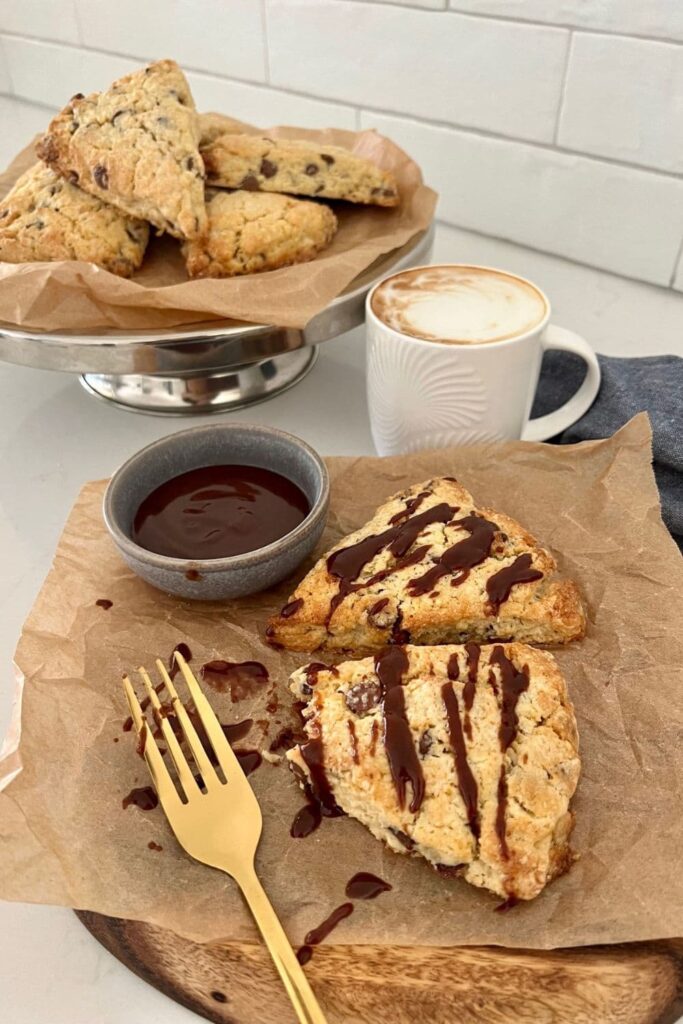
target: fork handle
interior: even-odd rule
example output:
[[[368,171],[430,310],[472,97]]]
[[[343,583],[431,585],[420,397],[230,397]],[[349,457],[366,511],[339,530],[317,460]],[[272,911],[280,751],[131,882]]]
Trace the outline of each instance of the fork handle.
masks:
[[[292,948],[284,930],[255,872],[254,871],[235,877],[265,942],[299,1020],[300,1024],[327,1024],[326,1019],[310,986],[303,970]]]

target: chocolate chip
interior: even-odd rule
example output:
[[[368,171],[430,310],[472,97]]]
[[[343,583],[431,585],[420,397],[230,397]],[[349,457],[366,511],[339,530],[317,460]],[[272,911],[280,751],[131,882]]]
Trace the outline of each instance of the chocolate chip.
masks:
[[[170,121],[168,117],[164,116],[159,116],[156,120],[157,124],[161,125],[163,127],[167,127],[170,125]]]
[[[70,134],[74,134],[78,128],[79,126],[77,121],[73,119],[70,123],[69,130],[70,130]]]
[[[80,100],[84,98],[84,94],[79,92],[79,93],[74,94],[71,99],[71,102],[78,100]]]
[[[319,169],[318,165],[314,163],[309,163],[305,168],[304,173],[309,176],[312,176],[318,173]]]
[[[34,227],[38,230],[44,229],[44,222],[42,219],[38,219],[26,226],[28,227]]]
[[[109,182],[107,168],[99,163],[93,169],[92,176],[97,185],[103,189],[108,189]]]
[[[450,878],[459,877],[461,874],[465,864],[448,865],[444,864],[435,864],[434,868],[441,876]]]
[[[316,195],[319,194],[324,191],[325,185],[322,183],[316,187],[315,192]]]
[[[335,158],[328,154],[321,154],[321,158],[329,167],[335,163]]]
[[[345,701],[349,710],[357,716],[362,717],[378,705],[381,695],[380,685],[375,681],[368,681],[354,684],[345,694]]]
[[[422,734],[419,741],[419,752],[422,757],[426,756],[433,744],[433,739],[429,730],[425,730]]]
[[[312,686],[306,683],[302,683],[300,686],[300,691],[302,695],[307,696],[311,695],[313,691]]]
[[[388,829],[408,850],[412,850],[414,848],[415,844],[413,839],[405,833],[400,830],[392,828]]]
[[[73,170],[68,173],[68,180],[71,184],[75,185],[79,182],[79,177],[78,173],[74,170]]]
[[[112,117],[111,120],[112,125],[116,126],[117,122],[122,116],[128,112],[126,109],[118,109]]]
[[[188,156],[190,157],[187,157],[185,163],[186,169],[191,170],[193,170],[195,165],[194,163],[194,159],[192,156]]]
[[[270,178],[276,175],[278,168],[277,164],[263,157],[260,167],[260,174],[266,178]]]
[[[255,175],[251,174],[247,174],[238,187],[245,190],[252,191],[259,191],[260,189],[259,182]]]

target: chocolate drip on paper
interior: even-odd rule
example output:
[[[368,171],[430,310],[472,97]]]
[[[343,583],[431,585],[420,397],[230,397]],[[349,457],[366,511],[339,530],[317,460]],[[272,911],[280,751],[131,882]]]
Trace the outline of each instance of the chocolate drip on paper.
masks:
[[[406,800],[406,784],[410,782],[412,789],[412,797],[409,807],[411,813],[416,813],[422,804],[425,788],[424,775],[414,743],[411,729],[407,719],[403,686],[404,676],[409,664],[405,650],[398,645],[382,650],[375,658],[375,670],[381,687],[384,724],[384,742],[388,760],[397,795],[399,806],[404,808]]]
[[[520,584],[533,582],[543,578],[543,573],[539,570],[532,568],[532,560],[531,555],[527,553],[517,557],[512,564],[501,569],[487,580],[486,587],[491,613],[497,614],[501,604],[505,602],[509,597],[513,586]]]

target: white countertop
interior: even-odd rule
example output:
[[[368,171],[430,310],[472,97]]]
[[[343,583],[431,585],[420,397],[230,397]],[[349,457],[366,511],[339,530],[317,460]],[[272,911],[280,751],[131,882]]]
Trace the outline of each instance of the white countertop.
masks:
[[[7,728],[13,692],[12,653],[24,619],[48,569],[63,522],[83,482],[107,476],[132,452],[160,436],[212,419],[201,416],[181,420],[132,414],[87,396],[73,376],[0,364],[0,562],[3,568],[0,596],[0,736]],[[0,1002],[2,1019],[9,1024],[184,1024],[198,1018],[138,979],[95,942],[69,910],[0,903]],[[599,352],[615,355],[683,354],[683,295],[624,279],[502,241],[448,228],[438,229],[434,260],[492,264],[533,278],[552,299],[555,321],[582,333]],[[323,345],[316,367],[298,386],[266,403],[232,414],[237,419],[282,427],[302,437],[324,454],[372,454],[365,398],[362,328]],[[46,124],[48,110],[0,96],[0,166],[6,165],[18,149]]]

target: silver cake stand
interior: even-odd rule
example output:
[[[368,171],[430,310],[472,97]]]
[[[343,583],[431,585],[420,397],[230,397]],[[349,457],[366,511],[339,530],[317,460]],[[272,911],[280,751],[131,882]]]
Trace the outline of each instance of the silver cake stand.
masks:
[[[31,367],[78,373],[85,389],[93,395],[129,409],[152,414],[203,414],[233,410],[270,398],[297,383],[312,369],[317,356],[317,345],[360,325],[364,319],[364,299],[372,286],[391,272],[429,262],[433,240],[433,225],[403,246],[382,257],[352,282],[345,291],[301,329],[252,324],[228,320],[215,320],[159,331],[150,330],[126,331],[105,328],[91,332],[65,331],[54,333],[23,330],[0,322],[0,360]]]

